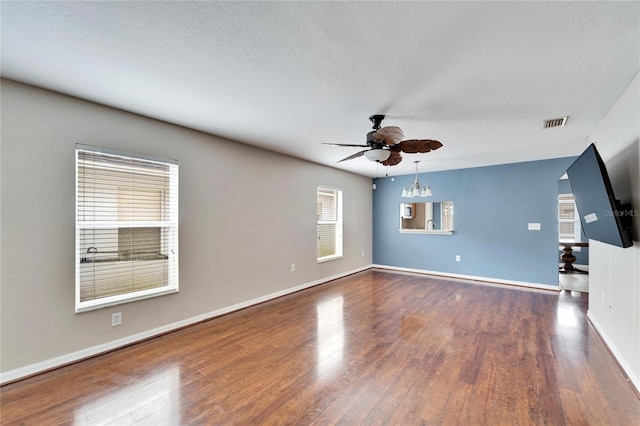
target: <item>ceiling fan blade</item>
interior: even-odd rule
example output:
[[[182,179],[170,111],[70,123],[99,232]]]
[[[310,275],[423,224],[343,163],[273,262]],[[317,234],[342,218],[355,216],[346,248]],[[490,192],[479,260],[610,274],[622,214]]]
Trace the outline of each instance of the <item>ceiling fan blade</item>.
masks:
[[[322,143],[322,144],[334,146],[349,147],[368,147],[368,145],[358,144],[346,144],[328,143]]]
[[[339,162],[337,163],[349,160],[362,156],[364,153],[365,152],[369,150],[364,150],[362,151],[361,151],[345,158],[341,160],[337,161]]]
[[[419,139],[413,139],[409,140],[406,140],[399,143],[400,148],[403,152],[410,153],[424,153],[432,151],[430,150],[435,150],[443,146],[443,144],[437,140]]]
[[[425,153],[431,151],[432,149],[428,140],[417,140],[414,145],[418,153]]]
[[[383,161],[379,163],[385,166],[394,166],[398,164],[402,161],[402,157],[399,151],[392,150],[390,155],[388,159],[384,161]]]
[[[373,136],[374,140],[379,142],[384,141],[387,145],[392,146],[397,144],[403,139],[404,135],[403,131],[399,127],[395,126],[387,126],[376,130]]]
[[[410,140],[406,140],[402,141],[398,144],[402,152],[409,153],[416,153],[418,152],[416,146],[415,148],[415,143],[418,141],[414,139]]]
[[[435,150],[440,148],[444,145],[442,143],[436,140],[428,140],[431,150]]]

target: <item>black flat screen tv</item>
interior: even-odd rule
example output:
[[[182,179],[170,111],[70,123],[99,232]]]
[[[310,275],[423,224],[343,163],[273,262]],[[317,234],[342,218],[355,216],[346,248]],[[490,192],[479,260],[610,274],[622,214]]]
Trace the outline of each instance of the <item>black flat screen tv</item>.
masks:
[[[619,203],[615,198],[609,177],[605,165],[594,144],[591,144],[567,170],[567,173],[584,233],[587,238],[595,240],[618,247],[626,248],[633,245],[630,228],[631,215]]]

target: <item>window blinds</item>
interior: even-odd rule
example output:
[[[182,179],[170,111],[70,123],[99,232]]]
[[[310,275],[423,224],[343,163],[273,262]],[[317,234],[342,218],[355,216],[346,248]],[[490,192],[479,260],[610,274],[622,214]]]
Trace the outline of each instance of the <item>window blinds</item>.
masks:
[[[341,216],[341,191],[327,188],[318,188],[317,195],[317,254],[318,260],[321,260],[342,255],[341,235],[342,231]]]
[[[76,162],[76,309],[90,308],[177,290],[178,282],[178,166],[175,162],[151,160],[133,157],[128,154],[78,148]]]
[[[558,232],[560,240],[580,240],[580,228],[579,219],[577,215],[575,202],[573,194],[562,194],[558,196]]]

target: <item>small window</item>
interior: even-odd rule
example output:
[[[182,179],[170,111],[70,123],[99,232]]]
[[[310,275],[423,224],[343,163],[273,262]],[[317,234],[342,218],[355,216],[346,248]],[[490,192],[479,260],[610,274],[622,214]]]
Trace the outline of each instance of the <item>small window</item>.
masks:
[[[573,194],[560,194],[558,197],[558,228],[559,240],[564,241],[581,241],[581,226]]]
[[[323,187],[317,187],[317,261],[322,262],[342,258],[342,190],[334,189]]]
[[[77,145],[76,153],[76,312],[88,310],[178,291],[178,165],[174,161],[143,158],[134,155],[81,145]]]

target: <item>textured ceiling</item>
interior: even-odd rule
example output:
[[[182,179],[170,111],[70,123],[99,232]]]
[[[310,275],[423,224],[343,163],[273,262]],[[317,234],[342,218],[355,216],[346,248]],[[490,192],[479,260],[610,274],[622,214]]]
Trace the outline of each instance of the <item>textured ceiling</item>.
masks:
[[[69,2],[1,2],[2,76],[96,102],[371,177],[412,173],[416,169],[413,160],[421,160],[420,171],[441,170],[576,155],[586,147],[589,134],[640,70],[640,2]],[[427,154],[405,154],[401,165],[386,168],[362,158],[336,163],[359,149],[327,146],[321,142],[363,143],[371,125],[367,118],[376,112],[389,115],[382,124],[401,126],[407,138],[438,138],[445,147]],[[543,119],[570,115],[566,127],[542,130]]]

